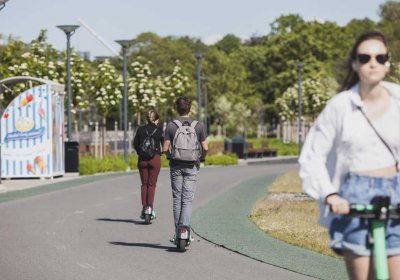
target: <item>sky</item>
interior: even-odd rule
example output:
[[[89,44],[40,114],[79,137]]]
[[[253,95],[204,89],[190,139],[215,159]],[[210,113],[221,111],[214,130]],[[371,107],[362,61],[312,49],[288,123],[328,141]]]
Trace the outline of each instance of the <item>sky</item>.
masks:
[[[0,12],[0,34],[6,35],[10,34],[25,42],[29,42],[37,37],[41,29],[48,29],[48,42],[61,51],[66,48],[66,35],[55,26],[60,25],[79,24],[78,18],[82,19],[85,23],[99,35],[115,50],[119,53],[121,47],[113,41],[121,39],[132,39],[143,32],[153,32],[161,36],[188,36],[202,39],[204,43],[213,44],[227,34],[233,34],[241,38],[246,39],[255,34],[260,35],[265,35],[269,33],[271,23],[280,15],[298,14],[305,20],[312,20],[331,21],[343,26],[353,19],[361,19],[368,18],[374,21],[379,21],[378,8],[386,0],[248,0],[244,1],[236,0],[204,0],[200,1],[186,0],[54,0],[8,0],[5,7]],[[110,56],[114,54],[91,34],[85,27],[81,26],[71,38],[71,46],[78,51],[89,51],[92,59],[97,56]]]

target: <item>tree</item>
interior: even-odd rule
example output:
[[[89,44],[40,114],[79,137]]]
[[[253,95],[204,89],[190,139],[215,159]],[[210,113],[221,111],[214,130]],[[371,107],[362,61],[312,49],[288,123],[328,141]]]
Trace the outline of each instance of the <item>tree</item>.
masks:
[[[161,98],[161,103],[164,107],[167,116],[171,116],[173,114],[174,104],[175,101],[178,96],[187,95],[189,90],[190,90],[191,86],[189,82],[189,77],[184,74],[182,70],[181,65],[179,60],[175,61],[175,66],[172,73],[164,78],[160,84],[162,89],[160,92],[162,93]]]
[[[143,59],[139,57],[137,61],[133,62],[130,66],[130,70],[131,76],[128,80],[128,98],[130,102],[137,117],[137,121],[140,126],[141,122],[141,114],[145,112],[148,108],[152,107],[156,107],[157,103],[157,98],[154,81],[153,82],[151,68],[150,70],[151,61],[145,62],[141,62]],[[160,95],[161,98],[161,91],[159,91]]]
[[[380,22],[378,23],[378,27],[385,35],[389,44],[390,49],[391,53],[391,61],[400,61],[400,28],[399,24],[400,20],[400,3],[397,1],[388,1],[380,5],[379,14],[381,18]]]
[[[225,36],[219,41],[214,45],[217,49],[224,52],[229,55],[230,54],[233,52],[238,50],[241,46],[241,39],[232,34],[229,34]]]
[[[2,74],[7,77],[18,76],[31,76],[55,81],[59,81],[63,71],[63,64],[56,59],[59,57],[57,50],[51,45],[46,43],[46,31],[41,29],[39,36],[28,45],[26,45],[19,41],[14,41],[12,42],[2,50],[0,64],[4,65],[2,69]],[[6,90],[3,101],[4,105],[9,104],[15,96],[26,89],[28,85],[25,83],[19,83],[12,88],[11,94]]]
[[[88,99],[89,103],[95,105],[97,112],[102,118],[103,123],[106,124],[106,119],[109,114],[112,110],[117,110],[118,106],[122,99],[122,90],[123,84],[121,75],[117,74],[116,70],[114,66],[110,64],[110,62],[107,58],[103,63],[99,64],[96,70],[92,75],[91,80],[90,95]]]
[[[314,79],[308,78],[301,83],[302,94],[301,98],[303,115],[313,119],[320,113],[330,98],[338,91],[338,83],[332,78],[319,75]],[[275,103],[279,110],[280,121],[295,120],[298,116],[298,84],[295,84],[287,89],[282,96],[276,99]]]
[[[265,56],[262,62],[265,64],[264,83],[265,90],[263,94],[263,102],[266,104],[272,104],[266,106],[267,114],[270,118],[276,118],[278,113],[275,107],[272,106],[275,100],[281,96],[290,86],[296,83],[297,77],[296,61],[301,61],[305,63],[303,70],[303,79],[315,77],[319,73],[328,76],[337,76],[334,65],[337,63],[344,64],[346,60],[348,49],[347,50],[348,37],[343,28],[338,26],[334,23],[328,22],[321,23],[316,21],[304,22],[296,16],[294,17],[285,17],[283,22],[276,29],[280,32],[271,33],[268,39],[265,43]],[[291,28],[282,28],[287,26]]]

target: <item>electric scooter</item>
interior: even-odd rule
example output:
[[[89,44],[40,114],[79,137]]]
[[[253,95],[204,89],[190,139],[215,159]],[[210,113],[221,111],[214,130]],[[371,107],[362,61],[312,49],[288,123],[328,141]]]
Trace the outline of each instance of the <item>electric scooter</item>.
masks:
[[[186,247],[190,244],[190,234],[191,236],[190,228],[189,226],[179,225],[178,225],[176,233],[176,236],[175,243],[179,252],[184,252],[186,251]]]
[[[396,205],[390,205],[390,197],[386,196],[378,196],[373,199],[372,204],[365,205],[353,204],[350,205],[350,213],[349,215],[368,219],[373,239],[373,248],[374,264],[375,278],[378,280],[389,280],[389,272],[386,248],[385,229],[385,223],[390,219],[400,219],[400,204]]]

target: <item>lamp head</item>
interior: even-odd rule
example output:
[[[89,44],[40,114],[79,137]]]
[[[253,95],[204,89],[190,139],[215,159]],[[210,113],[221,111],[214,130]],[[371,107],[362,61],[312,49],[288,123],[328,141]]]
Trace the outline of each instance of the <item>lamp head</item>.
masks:
[[[74,32],[74,31],[81,26],[78,25],[58,25],[57,28],[58,28],[65,32],[66,34]]]
[[[120,44],[122,48],[127,48],[131,46],[133,42],[132,40],[115,40],[115,42],[119,44],[119,46]]]

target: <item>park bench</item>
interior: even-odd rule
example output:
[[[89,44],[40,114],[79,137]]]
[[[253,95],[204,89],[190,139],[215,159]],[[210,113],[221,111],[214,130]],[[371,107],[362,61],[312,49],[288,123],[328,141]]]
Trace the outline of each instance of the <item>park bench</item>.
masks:
[[[277,155],[277,149],[271,148],[268,147],[268,142],[266,141],[262,141],[261,143],[261,147],[259,148],[254,148],[252,144],[253,143],[247,143],[247,157],[250,158],[272,157],[278,156]]]

